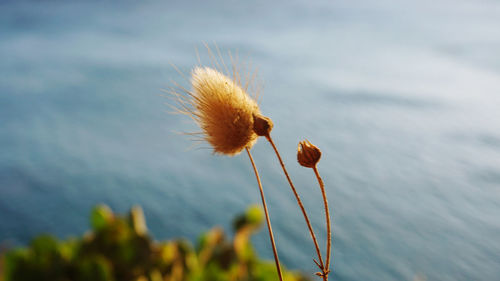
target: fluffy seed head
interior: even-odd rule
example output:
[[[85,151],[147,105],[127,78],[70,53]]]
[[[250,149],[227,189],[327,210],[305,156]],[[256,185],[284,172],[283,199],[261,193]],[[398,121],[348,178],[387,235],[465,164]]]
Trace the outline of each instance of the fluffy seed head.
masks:
[[[299,142],[297,155],[297,159],[300,165],[301,165],[305,167],[312,168],[316,166],[319,161],[321,157],[321,152],[319,148],[312,144],[307,140]]]
[[[187,113],[191,115],[203,131],[203,137],[213,148],[214,153],[230,155],[234,155],[240,152],[246,147],[251,147],[255,142],[258,137],[253,129],[254,125],[254,115],[261,115],[257,104],[242,88],[238,83],[218,71],[208,67],[196,67],[191,74],[191,81],[192,91],[188,92],[189,97],[183,100],[182,104]]]

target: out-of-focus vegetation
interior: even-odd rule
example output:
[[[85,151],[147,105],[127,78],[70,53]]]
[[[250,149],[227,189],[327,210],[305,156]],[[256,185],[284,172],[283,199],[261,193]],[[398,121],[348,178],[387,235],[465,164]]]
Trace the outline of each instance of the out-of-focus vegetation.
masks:
[[[263,221],[261,208],[252,207],[234,220],[233,226],[235,234],[232,240],[228,240],[222,229],[216,227],[201,235],[195,248],[186,239],[180,239],[163,242],[156,242],[148,235],[142,209],[134,206],[127,216],[116,215],[106,206],[97,206],[91,213],[92,230],[81,237],[60,241],[52,236],[44,235],[35,238],[28,247],[11,250],[0,258],[0,281],[23,281],[28,280],[73,281],[165,281],[188,280],[198,281],[253,280],[265,281],[278,280],[275,267],[272,262],[260,260],[250,243],[250,237],[259,227]],[[308,280],[300,273],[284,270],[284,278],[288,281]]]

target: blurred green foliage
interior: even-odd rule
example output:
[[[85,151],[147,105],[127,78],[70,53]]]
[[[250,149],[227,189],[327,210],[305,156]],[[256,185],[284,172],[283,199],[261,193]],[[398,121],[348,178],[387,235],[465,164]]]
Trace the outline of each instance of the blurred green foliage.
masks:
[[[142,209],[138,207],[133,207],[127,216],[116,215],[106,206],[101,205],[94,208],[90,217],[92,230],[81,237],[60,241],[51,236],[43,235],[34,239],[28,247],[11,250],[0,257],[0,281],[20,281],[33,280],[42,281],[46,280],[55,281],[176,281],[184,280],[197,281],[225,281],[240,280],[271,281],[278,280],[274,262],[260,260],[250,243],[250,236],[258,230],[263,220],[262,210],[257,207],[250,207],[246,212],[235,219],[233,225],[235,234],[232,241],[228,239],[222,229],[216,227],[201,235],[195,248],[187,240],[181,239],[163,242],[156,242],[148,235]],[[288,281],[307,280],[304,276],[296,272],[284,270],[284,278]]]

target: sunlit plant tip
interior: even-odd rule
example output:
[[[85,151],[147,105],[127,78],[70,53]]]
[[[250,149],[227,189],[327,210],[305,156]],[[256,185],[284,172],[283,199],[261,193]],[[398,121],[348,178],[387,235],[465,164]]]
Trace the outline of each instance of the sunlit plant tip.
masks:
[[[319,161],[321,157],[321,153],[320,149],[311,143],[307,140],[303,141],[302,141],[298,143],[297,159],[300,165],[306,167],[310,168],[314,168],[317,164]]]
[[[247,94],[238,83],[220,72],[214,69],[207,67],[195,67],[191,74],[191,82],[192,90],[188,92],[186,96],[179,95],[180,101],[185,113],[191,115],[202,130],[203,139],[212,146],[214,153],[232,156],[238,154],[245,148],[251,148],[255,142],[258,136],[253,130],[254,124],[254,115],[260,115],[260,111],[256,101]]]

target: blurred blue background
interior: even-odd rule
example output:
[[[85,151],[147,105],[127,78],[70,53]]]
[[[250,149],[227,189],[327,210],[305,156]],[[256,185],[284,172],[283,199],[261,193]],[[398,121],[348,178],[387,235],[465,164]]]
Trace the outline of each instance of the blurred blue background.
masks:
[[[184,116],[170,114],[161,91],[176,81],[188,88],[188,83],[172,68],[171,63],[187,74],[196,63],[196,47],[205,63],[209,63],[203,41],[239,55],[240,60],[258,68],[257,86],[261,85],[260,102],[262,112],[275,120],[273,135],[308,210],[321,242],[326,238],[320,194],[311,170],[299,167],[295,157],[297,143],[305,137],[322,149],[323,157],[319,167],[325,181],[333,213],[334,247],[333,254],[334,280],[411,280],[420,274],[431,280],[499,280],[500,270],[500,2],[491,0],[355,1],[227,1],[0,1],[0,240],[5,245],[23,245],[38,233],[51,232],[62,238],[87,230],[90,207],[103,202],[121,213],[136,203],[144,207],[150,229],[157,240],[181,236],[195,240],[198,233],[218,224],[229,230],[231,219],[249,205],[259,203],[259,195],[248,159],[244,154],[231,158],[212,155],[207,145],[195,146],[176,131],[197,131],[192,121]],[[314,250],[299,210],[268,144],[260,139],[253,151],[262,175],[282,262],[292,268],[314,273]],[[266,234],[263,230],[254,240],[261,256],[272,259]]]

